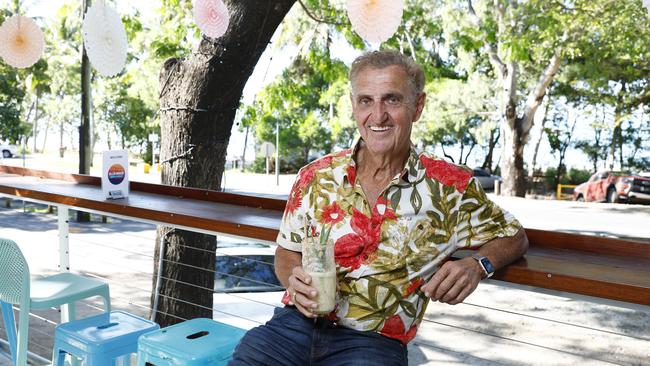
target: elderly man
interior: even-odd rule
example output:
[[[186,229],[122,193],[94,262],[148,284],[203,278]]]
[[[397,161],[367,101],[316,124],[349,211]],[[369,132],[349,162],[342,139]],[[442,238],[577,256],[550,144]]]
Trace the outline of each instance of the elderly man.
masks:
[[[424,76],[422,68],[407,57],[393,51],[379,51],[366,54],[355,60],[350,71],[353,112],[360,135],[352,149],[328,155],[302,168],[290,194],[277,240],[279,245],[275,258],[276,274],[285,287],[284,308],[278,308],[269,322],[248,332],[236,349],[231,365],[407,365],[407,343],[414,338],[430,299],[450,304],[459,304],[473,292],[481,280],[519,257],[526,251],[528,244],[524,231],[514,218],[491,202],[468,170],[417,150],[410,140],[412,126],[420,117],[425,105]],[[336,308],[327,316],[316,316],[318,294],[311,277],[302,267],[302,242],[307,232],[322,233],[325,228],[334,247],[338,293]],[[458,249],[472,249],[474,255],[450,262],[449,257]]]

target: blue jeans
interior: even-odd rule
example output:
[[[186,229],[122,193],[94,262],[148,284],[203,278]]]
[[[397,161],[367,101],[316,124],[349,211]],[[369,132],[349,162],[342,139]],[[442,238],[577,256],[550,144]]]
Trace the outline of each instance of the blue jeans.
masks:
[[[364,332],[341,327],[324,318],[312,319],[303,316],[293,305],[282,308],[276,308],[273,317],[264,325],[254,328],[247,332],[234,351],[233,358],[228,364],[229,366],[256,365],[272,366],[281,365],[311,366],[324,365],[358,365],[407,366],[407,347],[397,340],[385,337],[373,331]]]

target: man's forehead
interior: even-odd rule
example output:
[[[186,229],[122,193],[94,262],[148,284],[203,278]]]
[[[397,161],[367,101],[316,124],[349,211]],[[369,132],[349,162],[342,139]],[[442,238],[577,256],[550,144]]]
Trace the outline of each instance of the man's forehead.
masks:
[[[406,88],[408,88],[408,77],[401,66],[392,65],[384,68],[368,67],[361,70],[351,81],[353,92],[355,94],[366,93],[370,92],[373,94],[404,93]]]

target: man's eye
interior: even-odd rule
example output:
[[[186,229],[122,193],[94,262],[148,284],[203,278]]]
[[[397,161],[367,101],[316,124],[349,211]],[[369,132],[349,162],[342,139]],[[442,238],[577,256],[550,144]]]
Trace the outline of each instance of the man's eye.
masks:
[[[370,105],[372,103],[371,99],[367,98],[362,98],[364,99],[359,100],[359,104],[362,105],[367,106],[365,105]]]
[[[391,97],[387,99],[387,104],[395,106],[401,104],[401,99],[398,97]]]

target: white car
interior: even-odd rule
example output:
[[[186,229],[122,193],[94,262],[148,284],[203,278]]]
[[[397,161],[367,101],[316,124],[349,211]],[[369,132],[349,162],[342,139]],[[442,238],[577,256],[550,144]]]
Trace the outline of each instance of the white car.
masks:
[[[473,174],[480,183],[483,189],[487,191],[494,191],[495,181],[502,181],[502,178],[499,176],[491,174],[485,170],[481,168],[473,168]]]
[[[17,155],[18,154],[18,150],[17,146],[3,143],[0,143],[0,151],[2,154],[2,158],[10,158]]]

